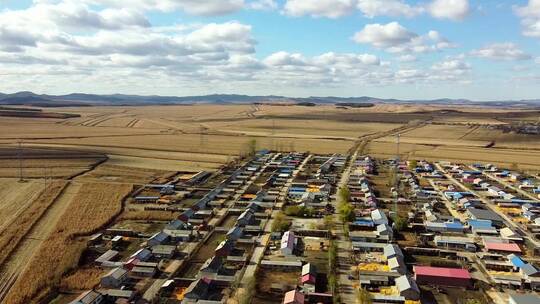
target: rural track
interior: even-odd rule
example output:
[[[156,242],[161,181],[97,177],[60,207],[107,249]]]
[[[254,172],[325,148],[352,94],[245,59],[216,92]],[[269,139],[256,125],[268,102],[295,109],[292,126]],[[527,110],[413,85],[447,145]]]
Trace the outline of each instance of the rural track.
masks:
[[[132,120],[126,125],[126,128],[131,128],[135,127],[136,124],[139,123],[140,120],[136,118]]]
[[[163,126],[168,128],[179,132],[184,134],[186,133],[183,129],[176,125],[166,122],[162,121],[162,119],[160,119],[158,120],[145,118],[146,121],[159,125]]]
[[[473,127],[464,134],[458,138],[458,140],[462,140],[463,139],[474,132],[475,131],[479,129],[481,127],[478,125],[476,125]]]
[[[21,204],[22,206],[13,214],[8,218],[4,220],[1,226],[0,227],[0,232],[2,231],[9,226],[12,222],[16,218],[30,207],[33,201],[37,199],[43,192],[43,190],[40,190],[35,192],[31,197],[25,198],[25,203]],[[5,197],[1,198],[5,200]]]
[[[15,272],[12,272],[7,275],[3,275],[0,279],[0,303],[4,303],[4,299],[7,295],[9,291],[17,279],[19,274]]]
[[[70,204],[73,198],[79,191],[81,184],[70,180],[69,181],[51,205],[34,225],[13,251],[0,269],[0,277],[3,279],[0,282],[0,303],[3,303],[3,298],[5,298],[13,285],[17,280],[20,274],[24,272],[26,264],[37,251],[46,238],[51,234]]]

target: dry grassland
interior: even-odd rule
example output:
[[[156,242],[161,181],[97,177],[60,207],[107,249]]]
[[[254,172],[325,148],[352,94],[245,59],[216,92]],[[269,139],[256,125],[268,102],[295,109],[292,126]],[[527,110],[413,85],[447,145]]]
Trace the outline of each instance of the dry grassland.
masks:
[[[108,154],[137,157],[149,157],[159,159],[200,162],[223,164],[229,156],[235,156],[246,151],[248,141],[252,138],[256,139],[259,147],[280,147],[285,150],[289,150],[292,144],[296,151],[311,151],[315,153],[321,153],[344,152],[352,146],[352,141],[320,139],[288,138],[278,137],[272,138],[266,137],[230,135],[231,136],[215,135],[181,134],[175,135],[138,136],[123,139],[106,137],[102,138],[69,139],[47,140],[40,140],[34,141],[42,145],[76,148],[83,148]]]
[[[92,183],[83,185],[66,210],[50,236],[45,240],[29,262],[11,290],[6,299],[8,303],[21,304],[36,302],[36,298],[45,295],[59,285],[62,277],[65,273],[77,266],[81,254],[86,245],[85,241],[77,237],[91,234],[110,222],[112,218],[118,215],[122,210],[121,201],[133,188],[129,185],[107,184]]]
[[[18,179],[10,178],[0,178],[0,232],[14,219],[29,206],[30,206],[35,199],[39,196],[44,187],[43,181],[36,180],[19,183]]]
[[[379,104],[370,108],[354,108],[342,109],[332,105],[311,107],[287,105],[207,105],[124,107],[80,107],[47,109],[51,111],[79,114],[81,117],[62,120],[46,119],[9,118],[0,122],[0,128],[7,130],[0,135],[0,143],[14,144],[17,138],[23,138],[26,146],[69,148],[106,153],[110,159],[108,164],[148,169],[188,171],[214,170],[247,150],[247,143],[252,137],[258,141],[258,147],[284,151],[293,150],[317,153],[334,153],[347,151],[358,137],[389,130],[411,121],[428,121],[452,123],[456,125],[429,125],[403,134],[402,143],[431,146],[480,147],[494,140],[498,148],[524,149],[540,149],[539,138],[513,134],[503,134],[499,131],[480,127],[469,127],[468,124],[499,124],[505,121],[531,120],[537,112],[526,112],[512,109],[453,106]],[[59,167],[56,176],[66,175],[83,167]],[[40,168],[29,169],[28,175],[38,176]],[[6,167],[5,173],[13,177],[14,169]],[[384,138],[378,141],[391,143],[396,139]],[[108,179],[104,173],[101,178]]]
[[[77,180],[82,181],[88,181],[115,182],[121,182],[137,184],[141,184],[148,183],[154,180],[170,174],[170,172],[161,170],[149,169],[142,169],[124,166],[113,165],[108,162],[99,166],[93,170],[80,176]]]
[[[102,127],[98,128],[94,127],[75,125],[69,125],[54,121],[39,119],[30,119],[13,118],[9,119],[0,119],[0,128],[2,131],[0,134],[0,140],[13,143],[20,139],[24,141],[30,141],[33,139],[56,138],[71,138],[90,137],[113,136],[131,136],[141,134],[159,134],[161,130],[148,130],[136,128]]]
[[[298,120],[280,119],[276,120],[270,119],[251,119],[232,122],[224,122],[206,123],[210,128],[220,131],[237,133],[251,135],[283,137],[312,138],[341,138],[350,140],[354,140],[360,136],[386,131],[398,127],[394,124],[374,123],[344,123],[327,120],[314,121],[316,120]]]
[[[70,177],[83,172],[106,158],[105,156],[101,154],[76,151],[72,150],[35,149],[23,145],[21,151],[15,146],[8,146],[0,147],[0,177],[19,177],[19,166],[22,166],[22,174],[24,178],[55,178]]]
[[[491,163],[508,166],[516,162],[523,169],[540,169],[540,157],[538,157],[538,151],[533,151],[514,149],[473,147],[465,146],[444,146],[404,143],[400,143],[400,153],[403,158],[416,159],[424,159],[434,161],[444,160],[457,162],[470,163],[478,162]],[[372,141],[368,146],[367,153],[376,157],[380,157],[387,158],[396,156],[397,148],[395,142],[390,142]]]
[[[197,172],[202,170],[211,171],[217,170],[223,164],[215,163],[201,162],[172,160],[170,159],[162,159],[154,158],[150,155],[147,157],[132,156],[116,155],[109,155],[109,159],[108,164],[129,167],[145,169],[170,170],[182,171]]]
[[[540,136],[511,133],[504,133],[500,130],[492,128],[477,126],[455,125],[426,125],[426,126],[401,134],[402,141],[412,143],[419,143],[449,145],[463,146],[464,145],[476,146],[480,145],[482,146],[493,141],[497,147],[528,149],[540,149]],[[386,138],[381,140],[387,141],[391,141]]]
[[[100,282],[101,276],[105,275],[107,271],[99,268],[81,268],[63,278],[62,279],[59,286],[62,289],[73,291],[81,291],[91,289],[96,287]]]
[[[50,206],[55,200],[64,188],[67,183],[64,181],[54,181],[48,185],[46,189],[44,189],[42,184],[38,185],[40,190],[38,194],[37,198],[28,199],[29,204],[26,204],[24,208],[20,212],[8,213],[4,208],[0,214],[6,216],[10,214],[16,214],[17,216],[10,221],[5,219],[3,223],[9,224],[0,228],[0,248],[3,248],[0,252],[0,265],[2,265],[13,251]],[[15,185],[11,188],[11,192],[21,191]]]
[[[88,169],[98,161],[96,160],[85,159],[83,160],[72,160],[68,159],[58,160],[30,159],[26,159],[22,161],[22,173],[24,178],[60,178],[74,176]],[[7,160],[0,160],[0,177],[11,178],[19,178],[19,165],[18,161],[13,159]]]

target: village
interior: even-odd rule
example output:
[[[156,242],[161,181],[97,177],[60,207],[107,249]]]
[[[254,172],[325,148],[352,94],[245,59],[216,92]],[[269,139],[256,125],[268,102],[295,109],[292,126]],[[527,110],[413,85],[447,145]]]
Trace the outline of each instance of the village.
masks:
[[[126,220],[114,223],[88,239],[81,267],[106,270],[97,287],[79,294],[70,304],[103,303],[275,303],[292,304],[315,303],[505,303],[519,304],[540,303],[540,258],[540,176],[528,175],[511,168],[501,168],[491,164],[458,164],[444,161],[432,162],[418,160],[377,159],[364,155],[294,153],[263,150],[216,171],[174,175],[165,183],[145,185],[134,192],[128,203],[130,209],[166,213],[181,212],[173,221],[141,220]]]

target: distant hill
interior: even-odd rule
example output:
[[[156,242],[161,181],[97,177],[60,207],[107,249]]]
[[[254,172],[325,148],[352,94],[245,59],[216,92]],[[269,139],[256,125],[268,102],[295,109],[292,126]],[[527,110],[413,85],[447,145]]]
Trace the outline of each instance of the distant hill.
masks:
[[[216,94],[196,96],[148,96],[119,94],[103,95],[76,93],[64,95],[57,95],[37,94],[27,91],[10,94],[0,93],[0,105],[22,105],[46,107],[81,106],[110,105],[175,105],[204,103],[209,104],[241,104],[264,103],[279,103],[309,105],[326,104],[335,104],[339,106],[354,106],[359,107],[385,103],[414,104],[459,105],[480,105],[498,107],[519,107],[536,108],[540,107],[540,99],[533,100],[505,101],[474,101],[463,99],[406,100],[394,99],[385,99],[367,96],[355,97],[337,97],[333,96],[321,97],[315,96],[300,98],[273,95],[265,96],[256,96],[232,94]]]

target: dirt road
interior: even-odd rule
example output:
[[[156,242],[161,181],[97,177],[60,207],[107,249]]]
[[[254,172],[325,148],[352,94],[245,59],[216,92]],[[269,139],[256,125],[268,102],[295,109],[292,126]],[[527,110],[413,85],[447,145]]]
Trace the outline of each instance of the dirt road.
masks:
[[[79,190],[81,185],[74,181],[70,181],[52,205],[38,221],[9,257],[0,270],[0,304],[15,282],[19,274],[24,271],[25,265],[43,242],[53,230],[73,198]]]

